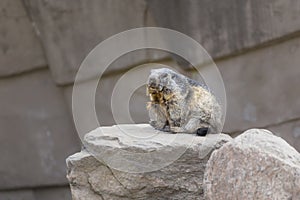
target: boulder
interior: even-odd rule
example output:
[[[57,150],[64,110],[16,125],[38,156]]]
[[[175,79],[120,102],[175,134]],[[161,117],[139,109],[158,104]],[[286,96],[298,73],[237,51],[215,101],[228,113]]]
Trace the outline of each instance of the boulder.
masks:
[[[206,199],[216,199],[220,200],[225,199],[300,199],[300,155],[297,151],[281,138],[274,135],[270,131],[259,129],[251,129],[238,136],[231,142],[224,145],[219,149],[213,152],[207,164],[204,177],[205,195]]]
[[[68,173],[67,177],[70,183],[72,194],[74,200],[119,199],[204,199],[203,194],[203,177],[206,164],[213,150],[220,148],[225,143],[232,140],[228,135],[222,134],[209,135],[205,137],[200,137],[190,134],[174,134],[158,131],[147,125],[120,125],[116,126],[99,128],[85,135],[83,143],[86,149],[67,158]]]

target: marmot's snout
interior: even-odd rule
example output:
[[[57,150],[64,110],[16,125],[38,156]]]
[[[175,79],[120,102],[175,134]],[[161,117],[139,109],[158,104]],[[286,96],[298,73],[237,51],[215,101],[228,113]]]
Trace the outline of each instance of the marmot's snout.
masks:
[[[161,84],[157,83],[155,79],[154,78],[150,78],[148,82],[148,86],[147,84],[148,89],[152,90],[153,91],[161,92],[163,88],[163,86]]]

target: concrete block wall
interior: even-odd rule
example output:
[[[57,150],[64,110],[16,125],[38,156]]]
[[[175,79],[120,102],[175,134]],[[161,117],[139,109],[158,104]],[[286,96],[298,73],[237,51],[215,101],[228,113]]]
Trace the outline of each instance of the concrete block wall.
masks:
[[[37,31],[35,30],[33,22],[29,16],[26,8],[21,0],[12,1],[8,0],[0,1],[0,102],[0,149],[1,153],[0,162],[0,200],[14,200],[23,199],[28,200],[67,199],[71,199],[69,188],[65,176],[66,172],[65,159],[68,155],[80,150],[80,143],[75,130],[73,122],[64,97],[63,88],[57,86],[50,71],[42,42]]]
[[[0,48],[0,67],[0,77],[3,77],[20,73],[36,69],[43,68],[47,65],[40,40],[37,37],[32,26],[32,23],[29,18],[21,0],[13,1],[8,0],[4,0],[0,2],[0,16],[1,14],[0,21]]]
[[[0,5],[0,150],[3,154],[0,158],[0,199],[71,199],[66,178],[65,158],[80,149],[80,143],[72,120],[71,105],[72,86],[77,69],[84,58],[95,45],[112,35],[131,28],[147,26],[160,26],[180,31],[192,37],[202,44],[214,59],[223,77],[228,99],[228,110],[224,131],[234,135],[252,127],[268,128],[277,133],[300,151],[300,103],[299,99],[300,53],[300,3],[296,0],[241,1],[233,0],[220,1],[194,0],[168,0],[164,1],[152,0],[93,0],[89,1],[55,0],[2,0]],[[100,82],[96,96],[96,108],[101,124],[106,125],[115,124],[110,109],[110,96],[115,83],[126,70],[139,64],[154,61],[186,69],[185,63],[176,62],[168,54],[153,50],[132,52],[122,57],[112,64]],[[148,117],[145,108],[146,99],[143,87],[134,94],[130,103],[131,115],[136,122],[148,122]]]

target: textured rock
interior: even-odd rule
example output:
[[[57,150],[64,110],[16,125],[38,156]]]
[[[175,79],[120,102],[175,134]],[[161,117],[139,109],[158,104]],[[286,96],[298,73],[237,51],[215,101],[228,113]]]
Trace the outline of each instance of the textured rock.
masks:
[[[61,89],[57,87],[52,80],[49,70],[41,70],[31,73],[0,80],[0,97],[1,101],[0,108],[0,151],[2,154],[0,157],[0,187],[2,190],[16,188],[28,188],[36,186],[57,185],[67,184],[67,180],[65,177],[65,158],[72,153],[80,150],[80,145],[76,133],[66,106],[64,97]]]
[[[99,156],[95,152],[103,152],[101,162],[86,151],[75,154],[71,156],[67,159],[68,171],[68,178],[71,186],[72,194],[74,200],[89,199],[132,199],[136,198],[141,199],[203,199],[203,185],[202,187],[203,174],[206,163],[212,151],[231,140],[229,136],[224,134],[210,135],[206,137],[199,137],[189,134],[173,134],[157,131],[148,125],[120,125],[118,126],[99,128],[89,133],[85,137],[85,145],[92,151],[94,155]],[[183,150],[182,156],[169,165],[154,171],[148,168],[152,166],[155,170],[155,164],[161,167],[158,162],[163,162],[169,159],[163,155],[171,155]],[[118,157],[118,153],[123,151],[136,155],[143,154],[142,159],[137,156],[129,157]],[[149,170],[148,172],[140,173],[133,173],[117,170],[111,166],[133,172],[139,169]],[[127,138],[126,133],[129,133],[135,136]],[[110,155],[111,160],[104,156],[104,154]],[[156,157],[147,156],[153,152]],[[150,164],[147,166],[143,165],[146,161]],[[149,135],[158,134],[153,137],[149,137]],[[166,158],[163,161],[162,157]],[[111,164],[108,167],[107,163]]]
[[[207,164],[204,183],[205,187],[205,194],[207,199],[300,199],[300,153],[279,137],[275,136],[269,131],[261,129],[253,129],[245,132],[233,140],[233,142],[227,143],[218,150],[214,151]]]
[[[0,76],[6,76],[11,75],[38,68],[44,67],[46,66],[46,62],[40,42],[36,34],[35,34],[33,25],[30,20],[23,5],[22,0],[2,0],[0,3],[0,67]]]

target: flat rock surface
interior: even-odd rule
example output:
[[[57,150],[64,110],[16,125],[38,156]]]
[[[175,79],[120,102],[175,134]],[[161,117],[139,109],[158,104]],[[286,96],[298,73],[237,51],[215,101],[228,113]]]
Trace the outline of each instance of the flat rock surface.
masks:
[[[274,135],[269,131],[261,129],[252,129],[245,132],[213,153],[207,164],[204,181],[206,198],[209,199],[300,199],[300,155],[297,151],[281,138]]]
[[[68,177],[71,187],[73,199],[77,200],[82,199],[184,199],[203,199],[203,176],[206,163],[210,156],[212,151],[220,147],[225,143],[232,140],[228,135],[221,134],[209,135],[206,137],[200,137],[189,134],[174,134],[157,131],[148,125],[141,124],[139,125],[120,125],[116,126],[99,128],[87,134],[84,139],[84,144],[90,153],[85,150],[71,156],[67,159],[68,171]]]
[[[90,153],[113,168],[121,171],[136,172],[134,173],[154,171],[166,166],[178,159],[181,156],[188,150],[198,151],[198,157],[205,158],[212,150],[221,146],[224,142],[229,140],[229,136],[221,134],[215,135],[209,135],[206,137],[200,137],[190,134],[175,134],[156,130],[148,124],[140,124],[136,125],[118,125],[110,127],[101,127],[85,135],[84,140],[84,144]]]

